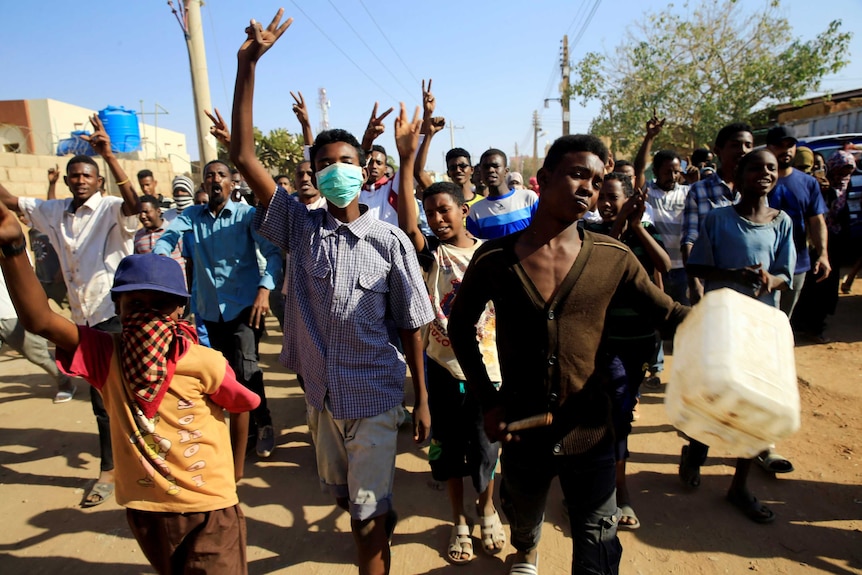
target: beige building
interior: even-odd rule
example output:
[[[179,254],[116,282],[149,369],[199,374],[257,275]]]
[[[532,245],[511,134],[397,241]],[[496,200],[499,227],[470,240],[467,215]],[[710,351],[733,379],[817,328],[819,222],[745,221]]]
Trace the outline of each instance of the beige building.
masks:
[[[93,131],[89,119],[96,111],[51,99],[36,99],[32,100],[12,100],[0,101],[0,152],[56,156],[59,142],[70,137],[72,132],[80,130]],[[122,158],[156,164],[170,163],[169,172],[191,174],[192,170],[185,134],[139,122],[141,147],[139,151],[121,154]],[[149,168],[155,171],[162,171],[157,164]]]

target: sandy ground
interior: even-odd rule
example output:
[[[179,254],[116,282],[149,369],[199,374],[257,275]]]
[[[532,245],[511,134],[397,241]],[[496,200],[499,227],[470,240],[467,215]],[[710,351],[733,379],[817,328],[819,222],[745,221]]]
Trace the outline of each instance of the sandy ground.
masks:
[[[714,452],[703,470],[703,483],[696,493],[683,489],[676,474],[682,440],[667,421],[662,404],[664,391],[645,391],[630,445],[629,483],[642,528],[619,533],[624,549],[621,570],[623,574],[802,573],[862,574],[862,311],[862,281],[858,281],[853,295],[843,296],[827,333],[837,343],[796,347],[803,420],[802,431],[777,446],[795,464],[796,472],[776,477],[755,469],[750,480],[753,491],[778,513],[774,524],[763,526],[750,522],[724,500],[735,460]],[[0,574],[135,574],[152,572],[129,532],[123,510],[113,501],[87,511],[78,505],[97,473],[95,423],[83,381],[73,402],[54,406],[50,379],[13,352],[0,353]],[[277,449],[267,462],[251,456],[238,492],[248,519],[248,551],[251,574],[355,574],[349,519],[318,488],[313,453],[304,423],[304,399],[294,377],[277,365],[280,335],[273,323],[261,347],[270,403],[277,430]],[[504,574],[513,548],[493,558],[481,554],[478,526],[473,532],[478,557],[469,566],[455,567],[444,560],[449,531],[446,495],[431,480],[425,450],[414,446],[408,432],[401,433],[395,485],[395,503],[401,517],[394,539],[392,574]],[[551,492],[540,550],[542,574],[569,573],[571,546],[558,486]]]

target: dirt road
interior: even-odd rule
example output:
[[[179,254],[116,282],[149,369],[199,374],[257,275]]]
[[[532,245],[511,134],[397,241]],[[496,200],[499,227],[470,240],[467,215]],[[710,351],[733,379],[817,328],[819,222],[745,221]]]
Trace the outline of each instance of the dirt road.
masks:
[[[703,471],[703,483],[695,493],[684,490],[676,475],[682,439],[667,422],[662,404],[663,391],[646,391],[631,441],[630,488],[642,528],[619,534],[624,548],[622,574],[805,573],[862,574],[862,281],[858,281],[853,295],[843,296],[827,333],[837,343],[796,347],[803,415],[803,430],[777,447],[794,462],[796,472],[774,478],[757,469],[752,472],[751,489],[777,512],[775,524],[763,526],[750,522],[723,500],[733,471],[734,459],[713,452]],[[152,572],[129,533],[123,510],[112,500],[88,511],[77,506],[97,472],[95,425],[83,381],[73,402],[53,406],[50,379],[14,353],[0,353],[0,574],[135,574]],[[251,457],[238,492],[248,519],[249,562],[251,574],[355,574],[349,521],[318,488],[313,453],[304,423],[304,400],[294,378],[277,365],[280,334],[273,329],[261,345],[271,407],[277,430],[277,449],[267,462]],[[477,527],[473,532],[478,557],[469,566],[455,567],[444,560],[449,531],[446,495],[431,482],[425,450],[415,448],[407,432],[403,432],[397,462],[395,503],[401,517],[394,539],[392,574],[505,574],[511,546],[494,559],[481,554]],[[549,501],[540,553],[542,574],[568,574],[572,548],[560,507],[561,493],[555,487]]]

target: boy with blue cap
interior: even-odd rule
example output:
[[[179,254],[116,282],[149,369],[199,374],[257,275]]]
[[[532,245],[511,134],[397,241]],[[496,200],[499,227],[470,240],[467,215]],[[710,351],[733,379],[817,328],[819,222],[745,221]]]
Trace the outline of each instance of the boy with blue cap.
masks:
[[[67,374],[83,378],[101,392],[110,418],[116,468],[116,498],[127,509],[128,522],[144,554],[159,573],[182,572],[193,567],[209,573],[246,573],[245,521],[237,501],[236,482],[242,475],[249,411],[258,405],[260,398],[240,384],[221,353],[198,345],[193,328],[180,319],[188,297],[182,271],[174,260],[153,254],[138,254],[125,257],[118,266],[111,291],[122,326],[122,334],[112,334],[74,324],[52,311],[24,252],[27,247],[19,223],[4,205],[0,205],[0,264],[15,307],[25,328],[56,343],[58,366]],[[223,408],[232,412],[230,432],[224,422]]]

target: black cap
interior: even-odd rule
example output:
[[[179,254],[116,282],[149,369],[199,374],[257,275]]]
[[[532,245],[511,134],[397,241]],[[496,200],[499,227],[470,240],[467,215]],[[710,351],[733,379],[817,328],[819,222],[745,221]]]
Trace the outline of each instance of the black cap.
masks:
[[[775,126],[768,131],[766,138],[767,145],[774,145],[781,144],[784,140],[791,139],[795,145],[798,141],[792,126]]]

